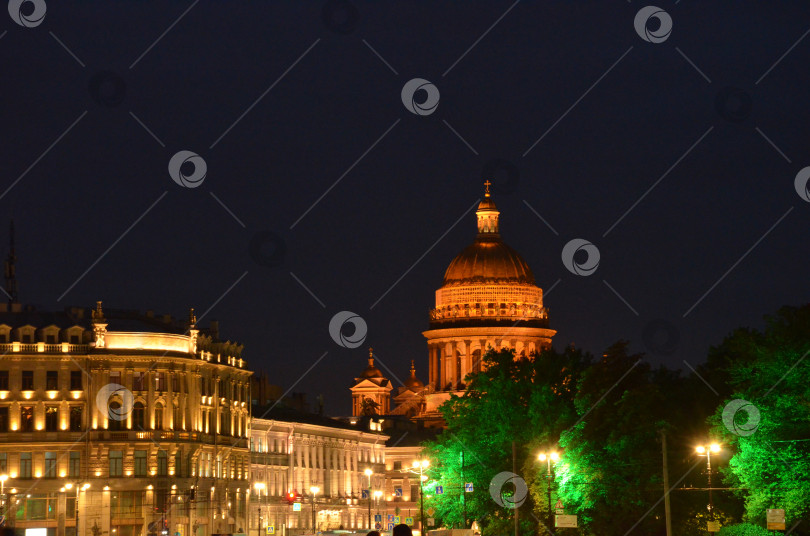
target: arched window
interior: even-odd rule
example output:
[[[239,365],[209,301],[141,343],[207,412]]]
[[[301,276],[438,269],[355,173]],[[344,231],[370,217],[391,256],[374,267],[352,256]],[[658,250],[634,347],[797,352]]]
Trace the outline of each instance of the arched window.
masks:
[[[145,410],[144,405],[140,402],[136,402],[133,407],[132,418],[132,429],[137,430],[145,430]]]
[[[156,430],[163,430],[163,406],[160,404],[155,404],[154,428]]]

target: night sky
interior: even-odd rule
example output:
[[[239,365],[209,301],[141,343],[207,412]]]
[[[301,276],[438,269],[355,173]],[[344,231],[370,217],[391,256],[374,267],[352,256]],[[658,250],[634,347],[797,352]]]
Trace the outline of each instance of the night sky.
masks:
[[[504,240],[524,256],[545,292],[557,348],[573,343],[598,355],[617,339],[628,339],[653,362],[685,369],[704,361],[707,349],[739,325],[762,326],[762,315],[810,300],[808,276],[810,205],[796,190],[795,177],[809,164],[810,3],[665,2],[657,16],[673,20],[671,34],[662,37],[655,16],[647,25],[650,43],[633,26],[643,2],[254,2],[72,2],[47,0],[45,19],[37,22],[31,2],[23,5],[22,26],[4,11],[0,16],[0,218],[16,220],[20,300],[47,310],[104,301],[106,307],[147,310],[184,317],[193,305],[203,325],[218,318],[223,337],[242,342],[251,367],[267,371],[280,386],[326,397],[327,414],[349,413],[349,388],[372,344],[384,369],[405,380],[411,358],[426,381],[428,312],[447,265],[475,236],[474,204],[483,195],[483,179],[491,177]],[[368,336],[358,349],[340,348],[328,334],[329,319],[343,310],[357,313],[367,322]],[[600,264],[590,276],[575,275],[562,264],[562,247],[578,237],[598,247]],[[199,155],[208,169],[203,182],[186,188],[174,182],[168,168],[172,155],[185,150]],[[426,116],[410,112],[402,102],[402,86],[418,77],[437,88],[439,105]],[[189,162],[180,172],[194,174]]]

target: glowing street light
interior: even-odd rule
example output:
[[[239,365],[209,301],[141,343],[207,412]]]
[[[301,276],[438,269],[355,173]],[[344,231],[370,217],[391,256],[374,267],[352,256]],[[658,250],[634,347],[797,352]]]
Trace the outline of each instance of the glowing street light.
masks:
[[[427,480],[427,476],[422,473],[429,467],[430,463],[428,459],[423,459],[421,460],[413,460],[412,466],[414,470],[418,469],[420,476],[420,523],[419,527],[421,533],[424,533],[424,502],[423,483]],[[465,525],[466,523],[466,514],[465,516]]]
[[[313,532],[317,532],[316,527],[316,513],[315,496],[321,489],[317,486],[311,486],[310,490],[312,494],[312,524]]]
[[[559,455],[555,450],[548,453],[540,453],[538,456],[538,461],[547,463],[547,485],[548,519],[548,526],[552,526],[552,522],[551,489],[553,476],[552,471],[552,462],[556,463],[559,459]]]
[[[707,446],[699,445],[695,448],[698,455],[705,455],[707,459],[708,488],[709,494],[709,509],[712,523],[715,520],[712,493],[712,481],[711,458],[711,454],[720,452],[722,447],[717,443],[712,443]]]

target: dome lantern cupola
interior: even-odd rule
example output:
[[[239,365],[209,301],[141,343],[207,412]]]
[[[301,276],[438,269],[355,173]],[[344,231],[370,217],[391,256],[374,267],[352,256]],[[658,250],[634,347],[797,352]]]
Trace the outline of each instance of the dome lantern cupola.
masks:
[[[488,179],[485,183],[485,191],[484,198],[480,203],[476,212],[478,225],[478,230],[479,236],[484,235],[493,235],[497,236],[499,232],[498,220],[500,214],[491,196],[489,188],[492,183]]]

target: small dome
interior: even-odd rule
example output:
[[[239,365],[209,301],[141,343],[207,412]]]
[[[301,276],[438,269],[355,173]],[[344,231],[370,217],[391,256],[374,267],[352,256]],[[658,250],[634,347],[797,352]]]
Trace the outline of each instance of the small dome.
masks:
[[[411,374],[409,378],[404,382],[404,387],[412,391],[418,391],[424,389],[424,384],[416,376],[414,362],[412,359],[410,370]]]
[[[373,350],[371,347],[369,350],[368,367],[360,374],[358,378],[384,378],[382,372],[374,366]]]

